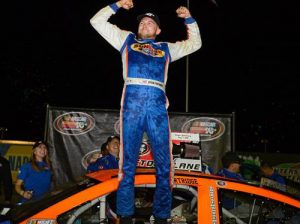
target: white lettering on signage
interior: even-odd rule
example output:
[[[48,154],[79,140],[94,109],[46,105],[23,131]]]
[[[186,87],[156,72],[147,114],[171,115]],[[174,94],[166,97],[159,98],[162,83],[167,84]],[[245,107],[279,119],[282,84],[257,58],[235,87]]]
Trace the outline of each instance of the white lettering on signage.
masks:
[[[177,158],[175,159],[174,160],[174,165],[175,169],[182,170],[196,171],[200,172],[202,171],[202,167],[201,160],[185,159]]]
[[[212,218],[212,223],[215,224],[217,223],[216,212],[216,207],[214,197],[214,190],[212,186],[211,187],[210,185],[209,190],[210,203]]]

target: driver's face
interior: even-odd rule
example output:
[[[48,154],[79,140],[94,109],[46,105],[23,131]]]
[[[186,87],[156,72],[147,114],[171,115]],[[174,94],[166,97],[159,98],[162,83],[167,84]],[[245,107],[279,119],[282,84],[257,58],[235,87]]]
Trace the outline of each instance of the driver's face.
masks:
[[[154,20],[148,17],[144,17],[140,22],[138,28],[138,37],[142,39],[155,39],[156,37],[161,31],[159,27]]]

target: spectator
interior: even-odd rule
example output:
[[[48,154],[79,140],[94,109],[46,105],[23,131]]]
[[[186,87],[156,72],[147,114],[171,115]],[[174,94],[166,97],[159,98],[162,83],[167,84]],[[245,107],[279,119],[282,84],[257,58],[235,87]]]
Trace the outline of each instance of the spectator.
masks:
[[[1,156],[0,157],[0,184],[4,187],[0,189],[2,190],[3,188],[4,192],[4,203],[7,204],[11,203],[12,195],[12,191],[13,187],[12,182],[12,177],[11,173],[10,164],[8,160],[5,157]]]
[[[227,152],[222,158],[222,162],[223,168],[219,171],[218,171],[216,175],[234,179],[245,181],[245,180],[240,174],[240,168],[242,160],[243,159],[240,159],[236,153],[232,152]]]
[[[101,152],[102,151],[96,150],[88,154],[88,156],[86,158],[86,167],[90,164],[95,162],[98,159],[103,156]]]
[[[87,168],[91,163],[95,163],[98,159],[104,156],[109,154],[108,150],[107,149],[107,144],[106,142],[102,144],[100,150],[95,150],[88,153],[83,157],[83,162],[82,160],[83,166]]]
[[[89,164],[88,168],[87,166],[87,171],[90,172],[94,172],[99,170],[112,169],[118,169],[119,165],[118,166],[119,156],[120,144],[120,140],[119,136],[109,136],[107,140],[103,145],[105,145],[108,152],[108,154],[103,156],[99,158],[93,163]],[[104,150],[101,146],[101,152],[106,150]]]
[[[246,181],[245,180],[240,174],[240,168],[242,160],[240,159],[236,153],[232,152],[227,152],[222,158],[222,163],[223,167],[216,175],[242,181]],[[225,193],[227,194],[222,194],[222,203],[224,208],[229,210],[233,213],[238,207],[241,208],[243,207],[241,202],[238,200],[236,200],[235,196],[230,194]]]
[[[263,183],[262,179],[261,181],[261,186],[265,186],[264,185],[268,186],[272,188],[278,189],[282,191],[286,191],[286,182],[283,176],[282,176],[272,167],[266,161],[262,161],[260,167],[260,169],[262,176],[272,181],[274,181],[274,183]],[[273,220],[268,221],[267,224],[277,224],[281,223],[280,220],[284,220],[285,216],[285,214],[284,209],[280,206],[273,208],[270,214],[269,213],[269,218]],[[298,216],[296,216],[292,218],[296,221],[297,217]]]
[[[107,142],[106,142],[102,144],[101,147],[101,155],[104,156],[108,155],[109,153],[108,149],[107,148]]]
[[[38,141],[33,145],[32,152],[32,156],[31,161],[22,165],[19,171],[15,187],[16,192],[22,197],[20,203],[26,202],[30,200],[35,200],[39,199],[45,195],[46,193],[50,191],[51,185],[52,174],[51,163],[48,154],[48,149],[47,144],[43,141]]]
[[[284,177],[280,175],[277,171],[273,169],[274,168],[270,166],[267,162],[264,161],[262,162],[261,163],[260,169],[263,176],[267,178],[277,182],[284,185],[286,184]]]

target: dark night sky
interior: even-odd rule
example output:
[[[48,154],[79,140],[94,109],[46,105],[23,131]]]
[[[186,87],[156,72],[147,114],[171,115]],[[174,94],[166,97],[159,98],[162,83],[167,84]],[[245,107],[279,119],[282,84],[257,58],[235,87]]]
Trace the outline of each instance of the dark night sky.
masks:
[[[296,6],[296,0],[289,1],[267,0],[260,1],[252,0],[218,0],[218,7],[208,0],[190,0],[190,10],[200,27],[203,45],[200,50],[189,57],[189,112],[198,113],[236,113],[236,149],[242,151],[260,151],[265,149],[265,145],[260,142],[264,139],[269,140],[266,146],[268,151],[297,152],[300,145],[297,132],[300,124],[297,115],[300,102],[297,92],[299,81],[300,23],[300,15]],[[0,127],[5,127],[9,130],[3,135],[6,140],[35,140],[43,137],[47,104],[54,106],[106,109],[119,109],[119,105],[122,87],[121,64],[119,53],[100,37],[89,24],[89,20],[101,7],[114,2],[105,0],[35,0],[19,1],[14,0],[1,3],[1,52],[0,56],[1,110]],[[137,31],[136,15],[149,11],[156,12],[160,17],[162,24],[162,33],[157,40],[171,42],[185,38],[185,28],[180,19],[176,18],[175,9],[181,5],[185,5],[187,1],[136,0],[134,9],[129,12],[122,10],[110,20],[125,30]],[[185,80],[186,60],[182,59],[170,65],[167,92],[170,103],[169,112],[185,112]]]

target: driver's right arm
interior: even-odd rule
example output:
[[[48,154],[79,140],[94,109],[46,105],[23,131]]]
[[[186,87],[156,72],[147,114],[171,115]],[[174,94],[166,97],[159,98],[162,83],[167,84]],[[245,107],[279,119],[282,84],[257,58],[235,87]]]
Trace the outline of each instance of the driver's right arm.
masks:
[[[98,33],[116,49],[117,49],[119,52],[122,47],[127,37],[131,32],[123,30],[122,30],[115,25],[112,24],[108,22],[108,19],[120,9],[120,8],[117,3],[115,3],[110,5],[103,8],[99,11],[91,18],[90,22],[91,24]]]

